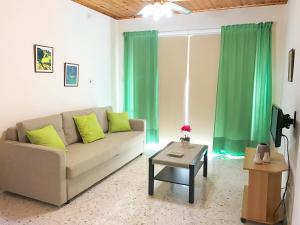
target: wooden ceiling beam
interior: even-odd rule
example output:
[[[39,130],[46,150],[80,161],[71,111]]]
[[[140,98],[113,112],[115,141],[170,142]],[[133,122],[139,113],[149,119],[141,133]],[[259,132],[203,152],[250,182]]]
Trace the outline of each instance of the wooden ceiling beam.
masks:
[[[75,2],[118,20],[125,19],[138,18],[137,14],[145,5],[149,3],[154,2],[154,0],[106,0],[72,0]],[[189,9],[193,12],[198,12],[220,10],[240,8],[266,6],[286,4],[288,0],[225,0],[185,0],[176,2],[178,4]]]

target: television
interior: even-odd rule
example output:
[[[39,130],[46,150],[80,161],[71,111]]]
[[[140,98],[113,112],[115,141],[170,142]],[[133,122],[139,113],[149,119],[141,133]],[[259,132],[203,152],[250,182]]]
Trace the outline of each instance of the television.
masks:
[[[282,110],[278,106],[274,105],[272,106],[271,125],[270,132],[275,145],[275,147],[280,147],[281,145],[282,129],[285,128],[289,129],[292,123],[295,129],[296,113],[295,111],[294,115],[294,119],[291,119],[289,114],[284,114]]]
[[[282,129],[283,113],[281,109],[278,106],[274,105],[272,107],[271,124],[271,135],[275,145],[275,147],[280,147],[281,145]]]

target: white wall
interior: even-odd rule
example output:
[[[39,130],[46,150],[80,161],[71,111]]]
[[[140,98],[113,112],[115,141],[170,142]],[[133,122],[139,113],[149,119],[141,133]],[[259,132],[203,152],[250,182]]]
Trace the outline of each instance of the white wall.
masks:
[[[290,183],[290,188],[288,198],[290,201],[289,205],[290,209],[289,218],[290,219],[292,210],[291,206],[294,200],[293,212],[292,219],[292,225],[296,225],[300,224],[300,179],[300,166],[296,166],[300,163],[299,144],[299,133],[300,125],[299,121],[300,103],[300,79],[299,75],[300,71],[300,37],[299,22],[300,2],[297,0],[289,0],[288,5],[286,10],[287,20],[286,44],[284,53],[282,58],[282,62],[284,65],[284,75],[282,79],[283,88],[282,89],[282,97],[281,106],[283,109],[284,113],[293,114],[294,110],[298,112],[298,116],[296,129],[285,130],[285,134],[289,137],[290,143],[291,166],[292,170],[292,179]],[[294,83],[287,82],[288,60],[288,52],[292,48],[296,49],[295,63],[294,78]]]
[[[0,123],[0,132],[19,121],[69,110],[93,106],[112,105],[111,75],[114,71],[114,44],[115,20],[68,0],[29,0],[25,1],[15,0],[1,1],[0,10]],[[33,44],[40,44],[54,47],[54,74],[49,74],[34,73]],[[79,88],[64,88],[64,62],[80,63]]]

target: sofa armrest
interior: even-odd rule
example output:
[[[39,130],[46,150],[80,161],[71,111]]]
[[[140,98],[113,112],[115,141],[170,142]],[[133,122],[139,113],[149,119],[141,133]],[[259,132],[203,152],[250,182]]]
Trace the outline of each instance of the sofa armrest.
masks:
[[[22,143],[14,141],[0,141],[0,187],[5,190],[52,204],[60,206],[67,201],[66,186],[66,154],[64,151],[42,146],[26,143]]]
[[[145,132],[146,130],[146,121],[141,119],[130,119],[130,121],[129,119],[130,125],[132,129],[132,130],[137,131],[141,131]]]

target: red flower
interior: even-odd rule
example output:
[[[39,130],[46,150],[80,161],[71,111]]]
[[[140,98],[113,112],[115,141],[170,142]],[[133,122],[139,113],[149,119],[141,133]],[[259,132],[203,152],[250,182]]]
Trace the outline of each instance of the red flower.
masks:
[[[185,125],[181,127],[181,131],[191,132],[191,126],[189,125]]]

